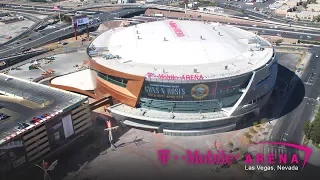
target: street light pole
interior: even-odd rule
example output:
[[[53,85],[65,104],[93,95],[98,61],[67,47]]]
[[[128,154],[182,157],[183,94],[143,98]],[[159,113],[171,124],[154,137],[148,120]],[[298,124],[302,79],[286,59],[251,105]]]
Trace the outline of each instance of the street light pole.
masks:
[[[61,9],[59,9],[59,19],[61,25]]]
[[[116,149],[116,147],[113,143],[113,140],[112,131],[117,129],[120,127],[118,126],[112,127],[111,122],[109,119],[106,123],[107,127],[107,128],[103,130],[110,132],[109,133],[109,141],[113,149]]]

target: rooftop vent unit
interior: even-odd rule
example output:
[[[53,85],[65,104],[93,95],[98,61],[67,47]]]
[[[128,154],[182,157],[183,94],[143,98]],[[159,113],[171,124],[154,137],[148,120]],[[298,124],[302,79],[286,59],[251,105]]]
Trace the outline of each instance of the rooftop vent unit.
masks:
[[[142,38],[140,36],[136,36],[138,37],[136,38],[140,40]]]
[[[259,46],[256,46],[251,48],[253,51],[261,51],[263,49]]]
[[[198,73],[196,68],[195,70],[194,68],[194,73]]]
[[[164,68],[162,72],[164,73],[162,74],[166,74],[166,72]]]
[[[204,40],[206,39],[202,36],[200,36],[201,41],[202,40]]]
[[[213,27],[213,30],[216,31],[215,27]]]
[[[165,38],[167,37],[164,37],[164,41],[169,41]]]
[[[136,34],[139,34],[139,31],[137,29]]]
[[[249,39],[248,40],[248,44],[252,44],[257,43],[261,40],[259,38],[255,36],[256,37],[253,37]]]
[[[174,114],[170,114],[169,117],[170,119],[174,119],[175,117],[175,115]]]
[[[219,32],[218,31],[218,35],[221,36],[221,33]]]
[[[228,70],[228,66],[226,64],[225,69],[226,70]]]
[[[118,55],[106,54],[105,53],[102,57],[106,59],[119,59],[122,58]]]

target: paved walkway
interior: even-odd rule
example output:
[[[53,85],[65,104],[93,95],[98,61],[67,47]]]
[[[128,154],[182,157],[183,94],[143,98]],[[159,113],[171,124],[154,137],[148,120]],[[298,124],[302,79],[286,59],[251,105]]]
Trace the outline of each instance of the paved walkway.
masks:
[[[245,171],[243,167],[235,166],[231,166],[231,168],[224,169],[220,172],[212,172],[212,165],[187,165],[186,160],[180,159],[176,160],[170,159],[167,165],[162,165],[158,158],[158,150],[165,149],[169,149],[172,156],[176,155],[181,158],[184,155],[186,155],[186,150],[198,150],[203,153],[207,152],[207,151],[216,144],[222,149],[232,139],[241,142],[241,131],[235,131],[221,134],[195,137],[177,137],[165,136],[162,134],[154,134],[150,132],[134,129],[130,129],[126,134],[122,136],[116,144],[117,148],[115,152],[108,148],[106,153],[102,154],[90,162],[89,162],[88,167],[83,170],[79,179],[96,177],[97,180],[109,177],[125,178],[134,176],[137,177],[143,176],[144,177],[162,177],[175,176],[179,174],[189,177],[203,177],[202,179],[217,177],[237,178],[239,177],[248,178],[249,174]]]

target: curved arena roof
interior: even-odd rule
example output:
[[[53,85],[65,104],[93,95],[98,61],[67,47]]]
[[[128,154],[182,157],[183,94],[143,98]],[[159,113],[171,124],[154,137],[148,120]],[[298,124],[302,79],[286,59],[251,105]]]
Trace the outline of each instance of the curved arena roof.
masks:
[[[167,20],[145,23],[133,26],[120,28],[105,32],[94,40],[92,44],[97,51],[101,51],[106,56],[96,56],[91,58],[99,64],[118,71],[136,75],[144,76],[149,73],[162,73],[179,75],[188,74],[198,73],[204,76],[204,79],[218,79],[248,73],[265,65],[273,56],[273,48],[269,42],[250,32],[237,28],[233,26],[216,23],[208,23],[196,21],[172,20]],[[119,58],[109,58],[110,55]]]

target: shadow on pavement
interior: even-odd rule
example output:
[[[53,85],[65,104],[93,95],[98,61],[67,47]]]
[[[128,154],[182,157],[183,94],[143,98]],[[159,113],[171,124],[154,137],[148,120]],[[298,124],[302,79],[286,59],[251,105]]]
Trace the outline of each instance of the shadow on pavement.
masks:
[[[279,64],[277,81],[273,92],[270,98],[263,108],[260,112],[259,116],[255,116],[253,113],[247,115],[239,121],[237,125],[237,129],[241,129],[246,128],[252,126],[254,122],[259,121],[264,118],[271,120],[279,118],[284,116],[292,111],[297,107],[298,107],[303,100],[305,94],[305,90],[304,85],[300,78],[296,74],[285,67]],[[293,78],[297,80],[295,87],[293,83],[290,83]],[[285,103],[282,107],[281,105],[285,102]],[[293,91],[290,93],[288,92]]]
[[[319,175],[320,167],[320,166],[316,166],[312,164],[307,163],[305,167],[299,171],[297,175],[294,179],[298,180],[305,179],[312,179],[310,180],[316,179],[320,179],[320,173]]]
[[[97,115],[99,116],[94,120],[93,119],[92,131],[88,133],[74,142],[61,152],[56,153],[49,158],[44,160],[50,163],[58,159],[58,164],[55,169],[51,172],[49,172],[51,179],[61,180],[65,178],[70,172],[75,172],[79,170],[80,166],[87,162],[89,163],[98,156],[108,153],[107,149],[110,148],[108,133],[103,130],[106,128],[105,121],[107,117]],[[9,177],[5,180],[27,179],[38,180],[43,180],[43,171],[35,166],[32,167],[26,170],[22,175]],[[117,130],[113,132],[113,137],[115,142],[117,142],[121,135],[127,132],[129,129],[120,125],[116,121],[112,120],[113,126],[120,126]],[[93,115],[96,112],[92,112]]]

